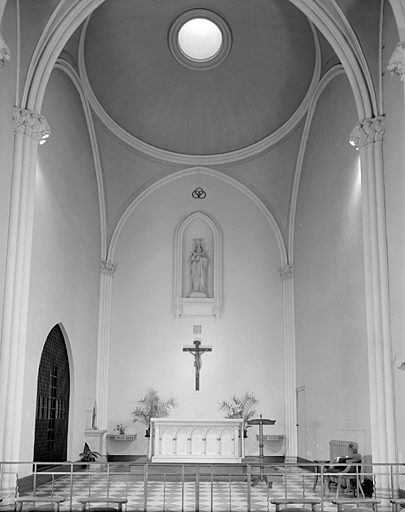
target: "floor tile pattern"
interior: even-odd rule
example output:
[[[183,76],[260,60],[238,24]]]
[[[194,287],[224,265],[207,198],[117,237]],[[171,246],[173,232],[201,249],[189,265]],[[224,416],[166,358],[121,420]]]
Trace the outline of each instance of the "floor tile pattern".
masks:
[[[151,476],[147,484],[147,507],[144,507],[144,492],[145,486],[142,475],[131,474],[128,467],[117,467],[108,475],[104,470],[89,473],[81,472],[72,475],[72,493],[70,494],[70,476],[64,476],[56,479],[51,483],[38,487],[36,496],[52,494],[66,496],[66,501],[61,506],[61,511],[80,510],[78,498],[92,496],[97,497],[106,496],[108,491],[110,497],[125,497],[129,500],[125,509],[129,512],[141,511],[154,512],[193,512],[198,509],[202,512],[240,512],[246,512],[248,508],[248,492],[251,492],[251,512],[274,511],[276,507],[271,503],[271,499],[287,497],[294,498],[310,497],[321,498],[320,485],[313,491],[314,474],[295,467],[289,467],[287,474],[283,473],[284,468],[280,468],[278,476],[271,485],[267,485],[263,478],[259,478],[255,485],[249,487],[246,481],[241,480],[230,482],[228,475],[221,475],[221,481],[199,481],[199,503],[196,503],[195,493],[196,487],[195,481],[173,481],[173,475]],[[336,506],[332,504],[335,494],[329,490],[324,496],[322,505],[317,508],[326,512],[336,512]],[[378,512],[386,512],[380,507]]]

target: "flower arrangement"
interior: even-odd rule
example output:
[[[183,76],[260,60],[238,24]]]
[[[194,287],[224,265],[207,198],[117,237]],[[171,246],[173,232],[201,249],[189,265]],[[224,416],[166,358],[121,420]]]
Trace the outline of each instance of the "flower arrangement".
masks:
[[[117,431],[119,435],[124,435],[127,428],[127,426],[126,426],[121,423],[122,424],[117,424],[115,428],[114,427],[114,431]]]
[[[223,401],[219,403],[219,409],[225,412],[225,417],[230,419],[241,418],[243,421],[243,429],[245,430],[250,427],[246,423],[257,416],[257,413],[254,407],[259,402],[256,396],[248,391],[247,391],[240,397],[231,394],[231,401]]]

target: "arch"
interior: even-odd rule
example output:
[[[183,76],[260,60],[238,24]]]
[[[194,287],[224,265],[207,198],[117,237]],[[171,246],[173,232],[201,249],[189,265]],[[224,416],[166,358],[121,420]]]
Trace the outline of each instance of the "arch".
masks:
[[[215,220],[210,217],[207,213],[197,211],[183,219],[179,224],[176,229],[174,237],[174,264],[173,287],[173,312],[176,317],[183,316],[205,316],[209,315],[220,316],[222,312],[223,294],[222,276],[223,274],[223,239],[222,232]],[[208,276],[205,297],[197,298],[192,298],[189,293],[185,294],[186,286],[186,266],[185,255],[188,248],[185,243],[185,235],[189,227],[199,222],[202,225],[206,225],[210,241],[210,247],[204,247],[208,252],[210,260],[208,267]],[[193,233],[201,237],[200,231]]]
[[[90,107],[80,78],[72,65],[62,58],[58,58],[55,64],[55,68],[64,71],[76,88],[79,94],[88,130],[91,146],[96,177],[99,202],[99,208],[101,232],[101,259],[105,258],[107,247],[107,208],[106,203],[105,190],[98,144],[93,120]]]
[[[361,120],[378,115],[378,110],[377,101],[371,76],[362,49],[352,28],[335,1],[332,7],[335,12],[335,17],[323,7],[312,0],[288,0],[292,3],[306,15],[322,33],[331,45],[341,61],[350,82],[355,99],[359,119]]]
[[[64,46],[70,37],[79,26],[104,0],[75,0],[72,6],[66,10],[58,17],[64,2],[60,2],[58,6],[49,20],[35,49],[28,69],[21,102],[21,107],[40,112],[45,91],[51,72],[58,57]]]
[[[312,21],[315,26],[320,30],[332,46],[342,62],[352,87],[357,107],[359,119],[370,117],[376,112],[376,102],[372,83],[362,51],[349,24],[341,11],[335,6],[336,16],[334,17],[322,6],[312,0],[289,0]],[[40,112],[45,89],[51,72],[58,56],[71,35],[79,26],[104,0],[76,0],[72,6],[60,15],[59,9],[55,10],[44,31],[33,54],[24,87],[21,106]],[[398,10],[391,0],[398,21]]]
[[[62,330],[57,323],[49,332],[43,347],[38,371],[37,388],[37,398],[35,428],[35,436],[33,461],[54,462],[67,460],[70,399],[70,377],[69,358]]]
[[[70,374],[70,384],[69,417],[69,425],[74,425],[74,415],[75,395],[76,397],[75,388],[75,370],[73,354],[72,346],[70,342],[70,338],[62,322],[61,321],[58,325],[62,332],[63,336],[68,357],[69,366]],[[76,455],[72,453],[73,447],[73,432],[72,428],[69,428],[68,433],[68,460],[70,460]]]
[[[323,77],[319,84],[309,107],[302,134],[295,167],[289,213],[288,246],[289,263],[293,264],[295,259],[294,254],[295,222],[296,210],[302,168],[307,144],[311,126],[317,103],[322,93],[331,81],[338,76],[344,73],[344,68],[340,65],[336,65],[329,70]]]
[[[261,200],[249,189],[235,179],[222,173],[209,168],[197,166],[179,171],[171,174],[165,177],[153,184],[136,197],[123,213],[116,226],[113,232],[108,250],[108,259],[114,261],[115,252],[120,233],[128,219],[136,208],[150,195],[161,187],[174,180],[179,179],[186,175],[191,174],[200,173],[215,177],[227,183],[240,191],[250,198],[256,205],[269,223],[273,231],[277,241],[280,255],[280,262],[281,266],[287,265],[287,255],[285,246],[281,231],[275,219]]]
[[[399,34],[400,39],[402,42],[405,38],[405,3],[401,0],[389,0],[389,2],[393,11]]]

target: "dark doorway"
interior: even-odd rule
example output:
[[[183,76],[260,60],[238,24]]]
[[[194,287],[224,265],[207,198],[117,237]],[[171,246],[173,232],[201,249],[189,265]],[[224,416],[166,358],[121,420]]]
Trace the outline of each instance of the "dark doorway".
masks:
[[[34,462],[49,462],[53,463],[66,461],[67,453],[70,383],[69,361],[64,338],[61,328],[57,324],[49,333],[42,352],[38,373],[34,455]]]

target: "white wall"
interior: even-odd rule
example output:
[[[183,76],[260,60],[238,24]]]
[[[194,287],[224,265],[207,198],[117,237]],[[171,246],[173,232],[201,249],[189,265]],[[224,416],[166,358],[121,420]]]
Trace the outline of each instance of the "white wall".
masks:
[[[44,99],[43,112],[51,128],[51,136],[44,146],[40,146],[37,167],[33,244],[26,363],[22,373],[25,379],[23,406],[23,428],[20,460],[31,460],[33,453],[37,377],[38,367],[44,343],[49,332],[55,324],[61,323],[67,336],[68,352],[72,356],[70,361],[71,379],[71,392],[68,459],[77,460],[84,443],[84,424],[87,395],[95,395],[96,362],[99,292],[100,230],[96,180],[92,160],[89,140],[79,97],[73,85],[63,72],[53,71]]]
[[[248,390],[255,393],[259,399],[258,412],[277,421],[271,432],[284,433],[283,334],[282,287],[278,271],[280,256],[276,240],[271,228],[261,211],[244,193],[216,177],[198,173],[193,173],[168,182],[146,198],[135,209],[121,232],[114,258],[117,268],[114,276],[113,295],[110,370],[109,423],[110,432],[118,422],[129,425],[128,432],[137,432],[137,440],[125,453],[145,454],[144,425],[131,423],[131,411],[148,386],[155,388],[165,397],[176,396],[180,404],[171,417],[190,418],[222,418],[218,403],[234,394],[239,395]],[[172,302],[173,241],[176,226],[185,216],[199,210],[205,212],[215,219],[223,231],[224,247],[224,312],[221,318],[175,318],[171,312]],[[183,344],[192,344],[194,324],[202,325],[202,342],[213,346],[213,351],[204,355],[200,379],[200,392],[194,389],[194,361],[191,355],[182,351]],[[248,453],[259,452],[252,427],[247,446]],[[192,199],[191,192],[201,186],[208,195],[204,200]]]
[[[304,162],[299,192],[295,230],[295,259],[297,363],[297,386],[305,386],[306,437],[305,458],[312,459],[329,459],[329,439],[357,440],[361,454],[370,454],[370,428],[364,279],[359,155],[349,144],[349,137],[356,120],[356,111],[348,80],[341,74],[327,86],[320,99],[313,119]]]
[[[386,113],[386,129],[384,141],[384,159],[388,249],[389,262],[391,322],[393,349],[393,368],[395,383],[395,393],[398,436],[399,462],[405,462],[405,439],[401,434],[405,426],[405,413],[403,405],[405,401],[405,372],[397,369],[405,359],[405,345],[404,341],[405,323],[404,311],[405,307],[405,293],[404,289],[405,275],[404,263],[405,255],[405,224],[404,209],[405,183],[404,163],[405,159],[404,135],[405,131],[404,120],[404,86],[399,77],[392,75],[386,70],[383,82],[384,90],[384,105]],[[384,45],[385,49],[383,63],[383,70],[388,64],[388,60],[399,41],[399,36],[395,26],[391,8],[388,3],[385,9]],[[405,488],[405,480],[400,485]]]

